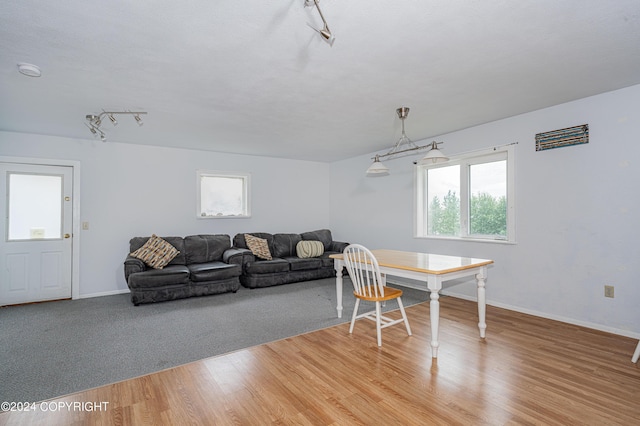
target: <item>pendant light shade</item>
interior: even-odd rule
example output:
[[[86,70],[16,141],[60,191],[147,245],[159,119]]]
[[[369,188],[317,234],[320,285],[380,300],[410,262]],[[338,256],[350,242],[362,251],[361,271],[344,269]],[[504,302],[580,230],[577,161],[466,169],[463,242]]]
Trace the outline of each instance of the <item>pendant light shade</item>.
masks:
[[[427,153],[418,163],[422,165],[426,165],[431,164],[447,162],[450,159],[444,155],[437,147],[438,143],[434,141],[431,145],[431,149]]]
[[[379,176],[385,176],[389,174],[389,168],[384,165],[379,159],[379,155],[376,155],[374,161],[366,171],[367,175],[374,176],[372,175]]]

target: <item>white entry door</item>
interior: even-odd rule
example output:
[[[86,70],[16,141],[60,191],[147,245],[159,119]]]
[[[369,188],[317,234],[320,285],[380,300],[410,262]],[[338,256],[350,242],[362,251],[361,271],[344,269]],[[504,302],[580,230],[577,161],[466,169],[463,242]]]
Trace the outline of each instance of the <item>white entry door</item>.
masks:
[[[0,209],[4,219],[1,224],[0,271],[0,306],[40,301],[71,298],[72,256],[72,186],[73,168],[64,166],[33,165],[12,163],[0,163]]]

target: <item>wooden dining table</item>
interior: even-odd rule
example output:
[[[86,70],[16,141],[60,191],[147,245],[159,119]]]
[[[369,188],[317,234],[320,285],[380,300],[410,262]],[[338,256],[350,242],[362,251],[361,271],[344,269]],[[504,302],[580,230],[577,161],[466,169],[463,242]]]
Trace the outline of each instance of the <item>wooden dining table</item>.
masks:
[[[377,260],[385,281],[387,275],[411,279],[421,283],[415,286],[399,282],[395,283],[430,292],[430,312],[432,357],[437,359],[439,344],[438,338],[439,318],[439,295],[443,282],[451,280],[474,276],[477,283],[478,325],[481,339],[486,337],[486,304],[485,287],[487,276],[487,266],[493,263],[493,260],[426,253],[401,251],[384,249],[371,250]],[[343,254],[333,254],[329,256],[334,259],[334,267],[336,271],[336,282],[337,310],[338,318],[342,317],[343,277],[343,269],[344,265]]]

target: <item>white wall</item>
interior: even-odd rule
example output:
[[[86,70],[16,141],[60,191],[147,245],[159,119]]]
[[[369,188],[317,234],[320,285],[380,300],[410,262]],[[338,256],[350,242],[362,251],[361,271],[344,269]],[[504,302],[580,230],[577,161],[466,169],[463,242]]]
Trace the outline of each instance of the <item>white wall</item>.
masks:
[[[0,132],[0,156],[72,160],[81,162],[81,220],[90,222],[90,230],[80,232],[80,295],[85,296],[127,290],[121,267],[131,237],[150,234],[183,236],[196,233],[279,232],[301,232],[328,226],[337,240],[363,243],[368,246],[490,258],[496,261],[490,270],[487,291],[488,303],[636,337],[640,336],[640,289],[635,267],[640,259],[638,217],[640,207],[638,158],[640,153],[640,85],[604,94],[437,137],[449,155],[516,141],[517,245],[419,239],[413,238],[413,157],[388,161],[392,174],[383,178],[365,178],[371,154],[330,164],[194,151],[6,132]],[[204,220],[195,218],[195,171],[199,169],[245,171],[252,173],[253,218]],[[586,123],[590,126],[590,144],[539,152],[534,151],[534,134]],[[447,289],[448,293],[474,298],[474,282],[461,282]],[[603,285],[615,285],[615,299],[604,298]],[[411,122],[406,129],[411,137]]]
[[[494,259],[496,264],[489,269],[487,297],[490,304],[615,332],[633,337],[640,336],[640,255],[640,228],[637,223],[640,216],[640,136],[640,85],[502,120],[437,137],[444,152],[450,155],[492,146],[516,142],[516,209],[517,245],[413,238],[413,162],[418,156],[387,161],[392,176],[371,178],[364,175],[373,154],[333,163],[331,167],[332,183],[332,231],[369,247],[420,251]],[[535,133],[589,123],[590,139],[589,144],[535,152]],[[475,283],[468,281],[448,287],[447,293],[467,297],[475,297]],[[615,298],[604,298],[604,284],[615,285]],[[411,121],[406,130],[411,137]],[[411,120],[421,119],[417,114]]]
[[[147,236],[153,233],[161,236],[223,233],[232,236],[240,232],[302,232],[329,227],[329,164],[322,163],[164,148],[88,140],[77,140],[48,136],[7,132],[0,132],[0,156],[72,160],[79,161],[81,170],[81,221],[89,222],[89,230],[80,231],[80,297],[126,291],[127,287],[123,275],[123,262],[128,251],[128,241],[135,236]],[[250,172],[252,176],[252,217],[245,219],[196,219],[196,173],[197,169]]]

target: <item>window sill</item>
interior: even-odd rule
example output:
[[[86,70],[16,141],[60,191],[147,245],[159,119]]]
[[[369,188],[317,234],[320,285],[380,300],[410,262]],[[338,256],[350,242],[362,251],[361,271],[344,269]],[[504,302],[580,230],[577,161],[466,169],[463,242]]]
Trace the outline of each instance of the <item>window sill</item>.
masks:
[[[246,219],[251,218],[251,215],[220,215],[218,216],[196,216],[198,220],[199,219]]]
[[[484,239],[468,237],[441,236],[440,236],[414,236],[415,239],[437,240],[452,241],[471,242],[478,243],[501,244],[514,245],[518,243],[512,240],[502,239]]]

